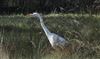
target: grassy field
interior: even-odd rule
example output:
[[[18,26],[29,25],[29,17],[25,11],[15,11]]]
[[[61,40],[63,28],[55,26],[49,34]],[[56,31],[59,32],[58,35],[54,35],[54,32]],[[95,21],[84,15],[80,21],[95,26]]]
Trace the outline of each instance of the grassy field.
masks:
[[[63,53],[61,52],[56,51],[53,49],[48,41],[48,40],[41,27],[39,21],[34,18],[30,16],[18,15],[12,15],[6,16],[8,15],[2,16],[0,16],[0,59],[100,59],[100,15],[96,15],[82,14],[48,14],[50,15],[45,15],[43,16],[44,20],[44,22],[50,31],[55,33],[65,38],[69,38],[70,42],[74,45],[72,46],[76,45],[71,41],[75,40],[75,41],[79,40],[79,43],[85,44],[83,46],[82,45],[78,51],[71,54],[70,55],[68,54],[63,55]]]

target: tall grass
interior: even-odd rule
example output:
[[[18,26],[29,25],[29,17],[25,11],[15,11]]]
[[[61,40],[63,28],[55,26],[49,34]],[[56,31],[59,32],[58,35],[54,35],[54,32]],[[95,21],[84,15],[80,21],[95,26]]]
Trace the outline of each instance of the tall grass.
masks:
[[[96,15],[82,14],[48,14],[50,15],[46,15],[42,18],[44,18],[44,22],[50,31],[56,33],[61,36],[65,38],[69,38],[70,41],[74,39],[74,40],[78,40],[84,43],[84,46],[79,49],[78,51],[70,55],[61,55],[61,52],[56,52],[58,51],[53,50],[50,44],[47,39],[47,38],[42,29],[38,20],[37,19],[29,16],[18,15],[4,16],[0,16],[0,49],[0,59],[99,59],[100,57],[100,15]]]

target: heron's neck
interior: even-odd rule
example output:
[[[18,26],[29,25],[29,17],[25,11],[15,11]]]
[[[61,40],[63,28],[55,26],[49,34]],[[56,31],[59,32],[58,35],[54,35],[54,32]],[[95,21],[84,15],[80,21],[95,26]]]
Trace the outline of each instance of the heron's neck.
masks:
[[[46,35],[49,36],[50,33],[51,35],[51,33],[44,24],[43,19],[40,17],[39,17],[41,25]]]

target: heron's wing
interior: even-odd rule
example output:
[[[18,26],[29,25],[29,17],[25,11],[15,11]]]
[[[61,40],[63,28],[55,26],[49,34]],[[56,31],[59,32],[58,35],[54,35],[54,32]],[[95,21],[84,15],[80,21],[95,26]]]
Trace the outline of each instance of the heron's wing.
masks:
[[[58,35],[54,34],[53,38],[55,42],[56,43],[61,45],[65,45],[67,42],[65,39]]]

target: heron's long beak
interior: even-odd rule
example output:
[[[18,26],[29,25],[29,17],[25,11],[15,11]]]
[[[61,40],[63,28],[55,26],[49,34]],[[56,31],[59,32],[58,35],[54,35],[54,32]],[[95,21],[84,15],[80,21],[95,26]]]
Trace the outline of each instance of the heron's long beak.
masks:
[[[28,14],[25,16],[32,16],[32,14]]]
[[[33,14],[28,14],[31,16],[33,16]]]
[[[32,17],[36,17],[32,14],[28,14],[28,16]]]

